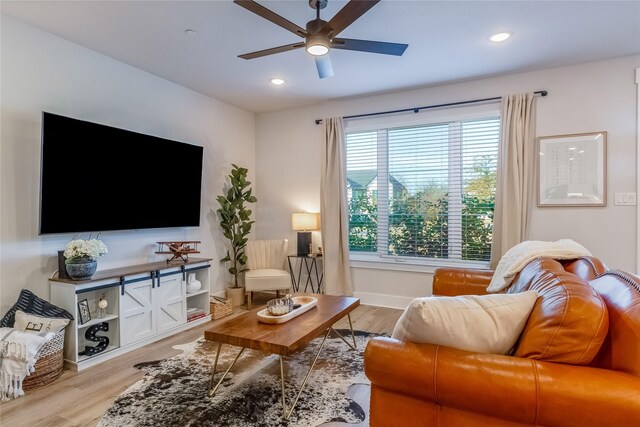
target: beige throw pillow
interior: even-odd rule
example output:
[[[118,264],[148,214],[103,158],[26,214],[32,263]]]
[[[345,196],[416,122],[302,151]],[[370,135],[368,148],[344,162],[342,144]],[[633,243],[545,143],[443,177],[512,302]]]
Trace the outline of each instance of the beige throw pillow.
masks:
[[[513,348],[526,323],[537,297],[536,290],[512,294],[501,294],[477,296],[473,295],[450,297],[430,297],[413,299],[395,326],[392,337],[402,341],[410,341],[420,343],[428,343],[481,353],[506,354]]]
[[[50,332],[56,333],[62,331],[71,320],[64,318],[52,318],[34,315],[18,310],[15,315],[15,319],[14,328],[17,330],[31,333],[40,334]]]

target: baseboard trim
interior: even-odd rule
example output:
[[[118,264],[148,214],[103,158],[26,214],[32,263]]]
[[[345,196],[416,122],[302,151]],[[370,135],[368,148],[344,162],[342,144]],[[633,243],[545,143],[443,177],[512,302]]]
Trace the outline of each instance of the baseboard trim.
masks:
[[[399,296],[395,295],[360,292],[357,291],[353,293],[355,297],[360,298],[361,304],[375,306],[399,309],[404,310],[414,298],[414,297]]]

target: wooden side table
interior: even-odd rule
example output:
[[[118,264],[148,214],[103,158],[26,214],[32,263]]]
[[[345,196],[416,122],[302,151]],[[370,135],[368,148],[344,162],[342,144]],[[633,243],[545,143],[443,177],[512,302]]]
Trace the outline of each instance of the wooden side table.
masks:
[[[318,266],[318,258],[322,259],[322,254],[313,254],[301,255],[288,255],[288,263],[291,276],[293,291],[296,292],[306,292],[310,286],[312,293],[322,293],[323,272]],[[307,274],[304,289],[300,289],[301,285],[303,266]],[[315,288],[313,277],[315,276]]]

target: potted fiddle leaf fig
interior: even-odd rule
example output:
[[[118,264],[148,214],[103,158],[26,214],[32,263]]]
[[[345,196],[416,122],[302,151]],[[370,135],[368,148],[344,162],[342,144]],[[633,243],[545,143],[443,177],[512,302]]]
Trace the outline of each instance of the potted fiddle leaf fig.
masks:
[[[245,206],[258,200],[252,195],[251,182],[247,180],[248,169],[233,165],[233,169],[228,177],[229,185],[226,194],[216,197],[220,207],[217,211],[224,236],[227,240],[228,248],[226,255],[220,262],[228,263],[228,271],[234,279],[227,291],[227,297],[231,299],[234,306],[238,306],[244,304],[244,287],[240,287],[239,276],[249,268],[246,268],[247,258],[245,250],[253,222],[250,218],[252,211]]]

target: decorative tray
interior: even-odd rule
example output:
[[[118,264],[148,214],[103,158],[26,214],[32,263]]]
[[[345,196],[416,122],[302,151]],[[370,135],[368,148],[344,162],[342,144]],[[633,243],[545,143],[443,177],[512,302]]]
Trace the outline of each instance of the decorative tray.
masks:
[[[305,296],[301,296],[292,298],[294,304],[301,304],[301,306],[284,315],[276,316],[269,314],[268,309],[259,310],[257,314],[259,322],[270,324],[279,324],[284,323],[308,311],[317,305],[317,298]]]

